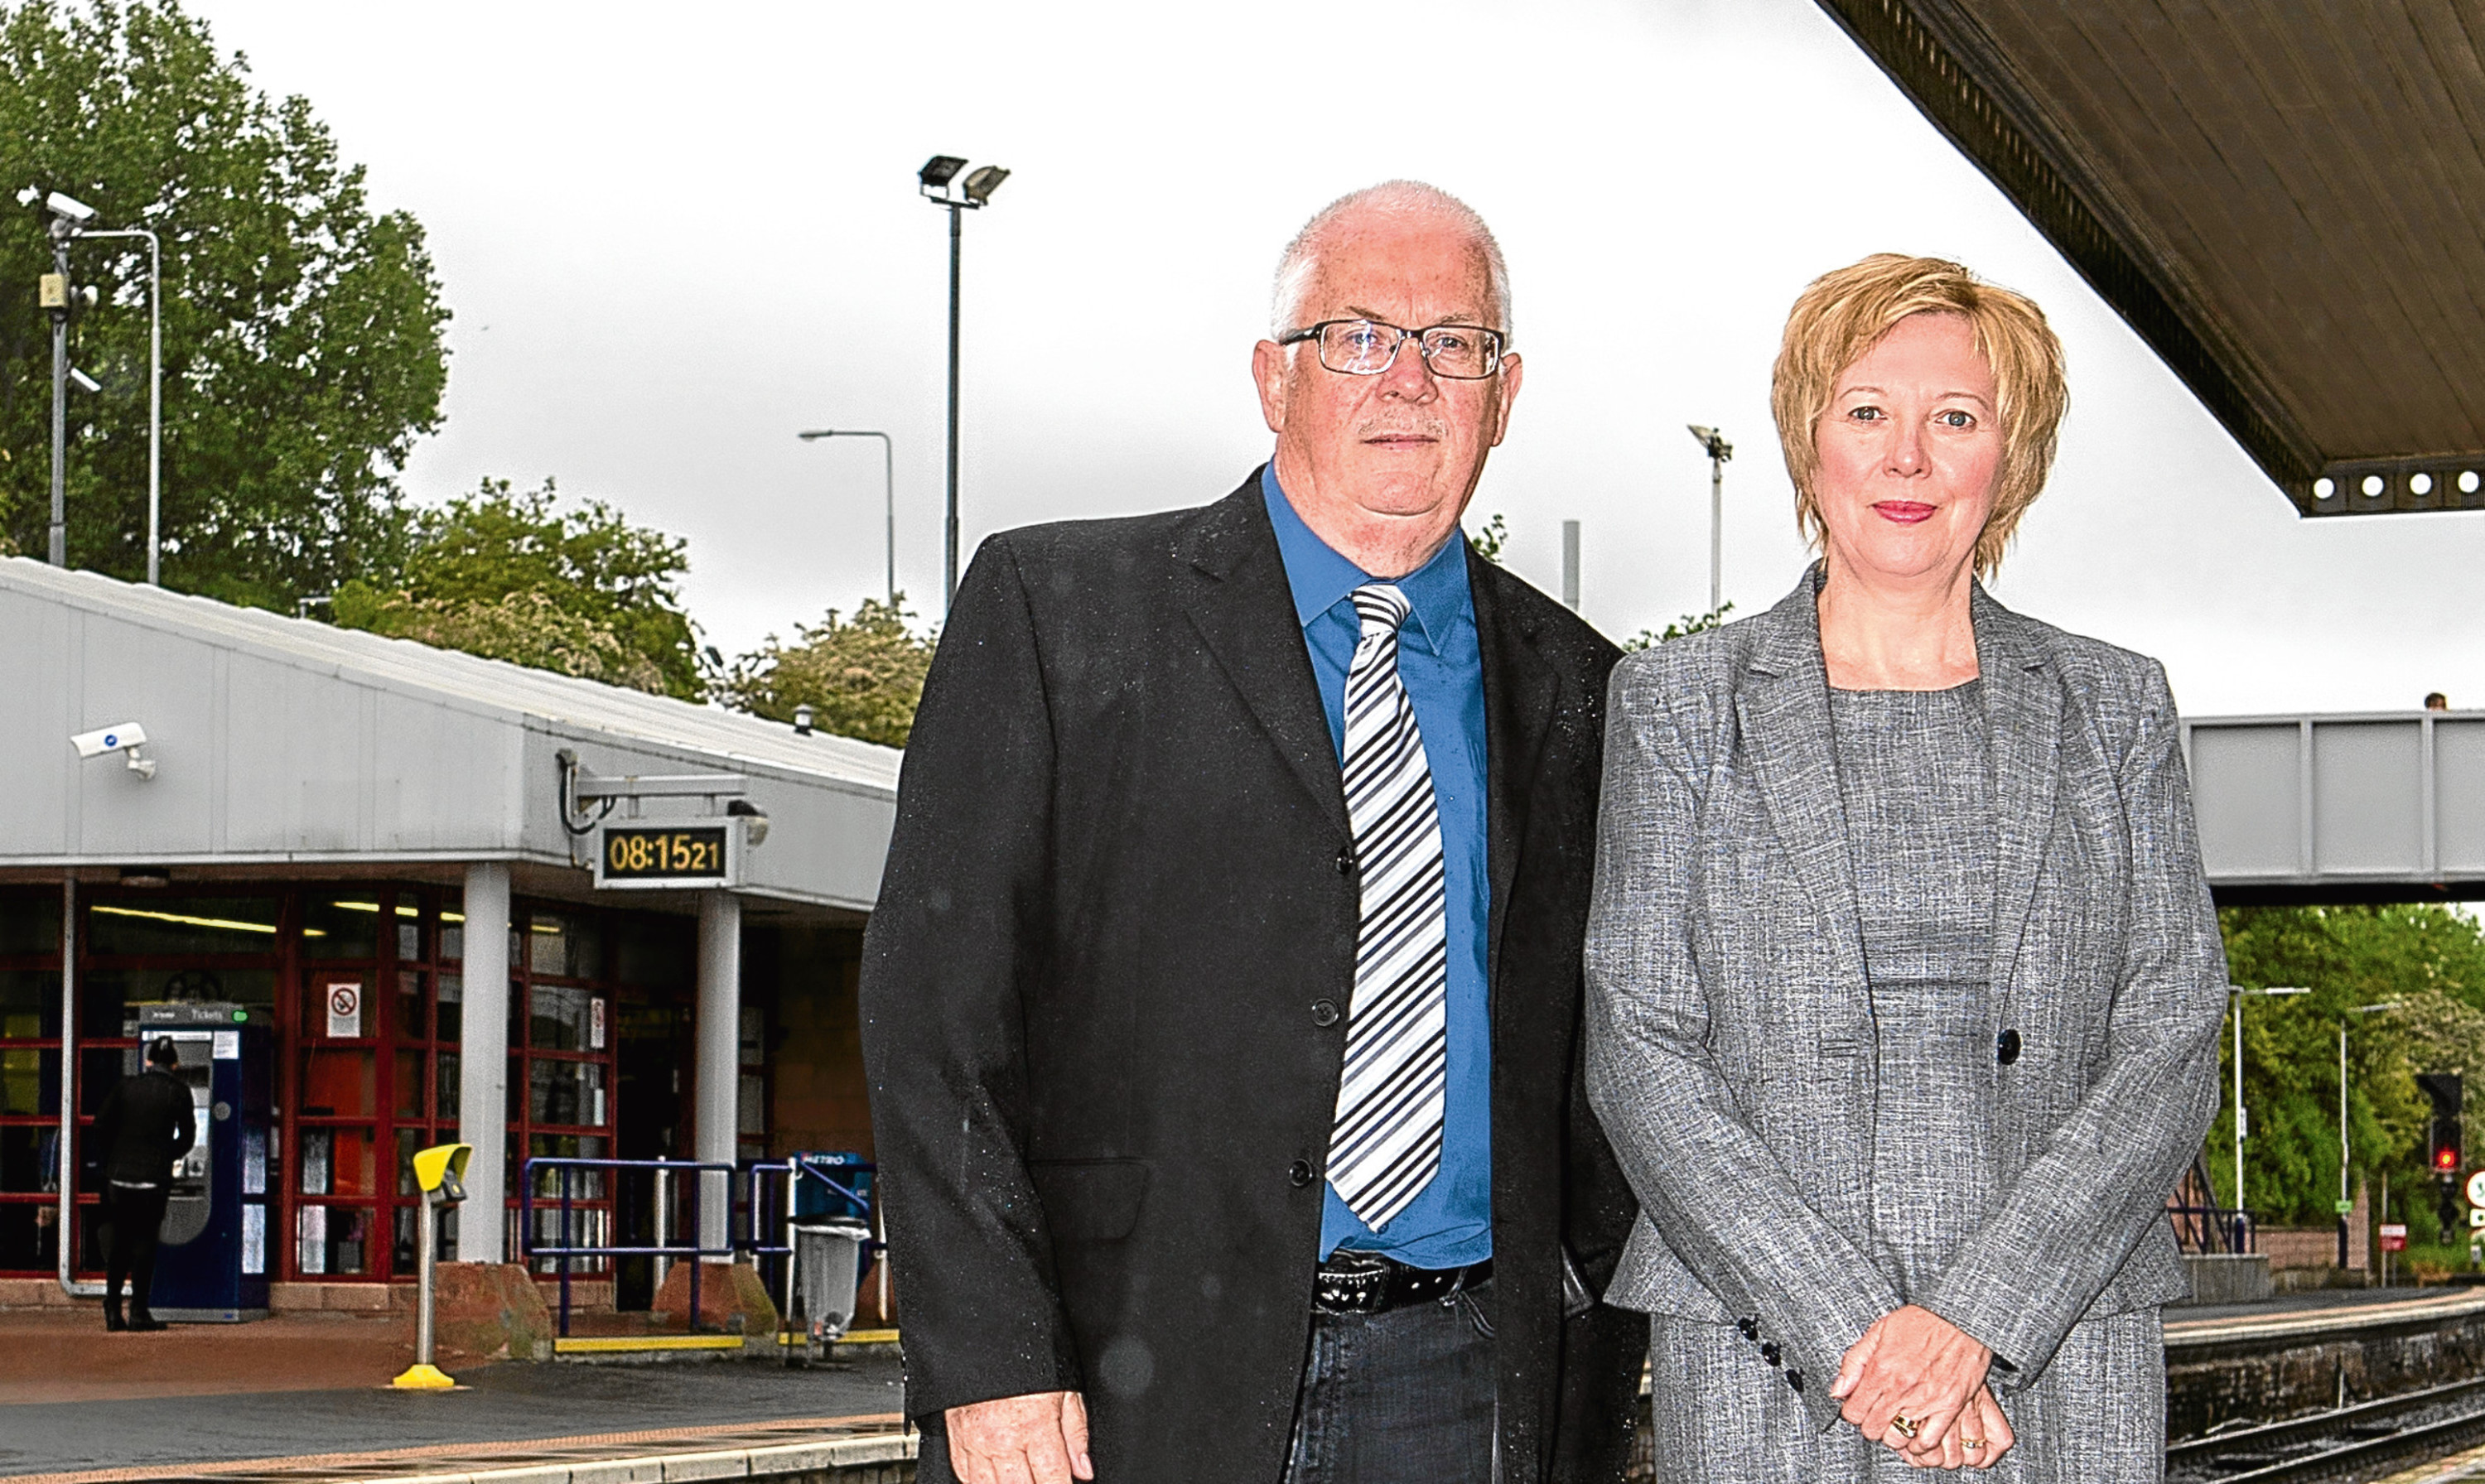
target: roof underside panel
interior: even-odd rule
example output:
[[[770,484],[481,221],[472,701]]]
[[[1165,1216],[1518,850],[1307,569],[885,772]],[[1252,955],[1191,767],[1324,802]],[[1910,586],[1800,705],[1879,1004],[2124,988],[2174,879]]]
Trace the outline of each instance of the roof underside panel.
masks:
[[[2440,0],[1819,0],[1922,110],[1996,182],[2202,399],[2307,515],[2485,507],[2485,7]]]

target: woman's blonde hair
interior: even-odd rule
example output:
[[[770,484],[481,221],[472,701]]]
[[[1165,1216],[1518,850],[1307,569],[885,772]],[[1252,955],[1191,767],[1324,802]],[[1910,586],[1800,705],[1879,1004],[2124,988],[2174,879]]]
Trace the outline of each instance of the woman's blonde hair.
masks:
[[[1814,280],[1792,306],[1773,372],[1772,408],[1788,469],[1797,493],[1796,517],[1807,542],[1818,549],[1826,539],[1817,495],[1816,423],[1828,410],[1838,378],[1899,322],[1917,313],[1955,313],[1967,319],[1997,384],[2003,448],[1994,501],[1974,553],[1978,574],[1988,579],[1996,569],[2019,520],[2043,488],[2056,449],[2057,433],[2068,401],[2062,347],[2035,303],[2016,292],[1979,281],[1962,264],[1935,258],[1880,253]]]

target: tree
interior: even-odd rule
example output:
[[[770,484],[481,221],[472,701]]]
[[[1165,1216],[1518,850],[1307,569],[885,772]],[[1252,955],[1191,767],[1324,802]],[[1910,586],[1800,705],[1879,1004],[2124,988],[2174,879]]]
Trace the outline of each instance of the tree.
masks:
[[[828,610],[821,625],[801,627],[795,644],[786,644],[771,634],[760,649],[738,660],[723,688],[736,707],[774,719],[791,721],[797,706],[810,706],[818,729],[895,747],[905,746],[937,643],[909,630],[902,595],[894,605],[866,597],[842,623],[836,609]]]
[[[169,0],[96,0],[90,10],[30,0],[0,12],[0,186],[63,191],[97,208],[96,228],[152,228],[162,237],[164,381],[163,573],[167,585],[289,611],[296,600],[390,568],[404,552],[405,518],[396,479],[417,436],[436,429],[446,382],[445,310],[421,228],[409,214],[369,210],[361,167],[341,164],[334,139],[301,96],[275,101],[250,84],[245,58],[217,54],[206,25]],[[70,564],[131,578],[144,576],[148,439],[148,255],[144,241],[119,239],[72,244],[73,282],[99,287],[100,306],[78,315],[69,331],[73,362],[103,385],[100,394],[71,393],[67,527]],[[30,288],[52,262],[40,212],[0,213],[0,537],[20,552],[42,552],[49,519],[50,325]]]
[[[485,478],[475,494],[410,517],[410,546],[392,589],[356,580],[337,591],[332,614],[337,623],[696,701],[704,695],[695,627],[681,605],[677,580],[689,568],[683,540],[632,525],[612,506],[592,501],[562,510],[554,481],[515,496],[508,480]]]
[[[1730,602],[1707,613],[1683,615],[1660,631],[1644,629],[1623,645],[1625,651],[1635,652],[1717,628],[1726,622],[1734,606]]]
[[[2337,1033],[2343,1024],[2350,1037],[2349,1119],[2354,1172],[2372,1178],[2388,1174],[2394,1193],[2428,1190],[2423,1140],[2431,1105],[2414,1083],[2416,1073],[2448,1071],[2485,1080],[2485,936],[2471,918],[2435,905],[2234,907],[2220,912],[2232,982],[2249,986],[2305,986],[2312,992],[2300,998],[2251,998],[2245,1012],[2245,1093],[2250,1118],[2245,1165],[2249,1204],[2272,1224],[2323,1225],[2332,1220],[2338,1180]],[[2209,1171],[2223,1202],[2232,1201],[2232,1033],[2221,1039],[2225,1097],[2207,1143]],[[2409,1201],[2404,1212],[2419,1237],[2433,1226],[2430,1198]],[[2389,1012],[2354,1012],[2374,1004],[2394,1006]]]

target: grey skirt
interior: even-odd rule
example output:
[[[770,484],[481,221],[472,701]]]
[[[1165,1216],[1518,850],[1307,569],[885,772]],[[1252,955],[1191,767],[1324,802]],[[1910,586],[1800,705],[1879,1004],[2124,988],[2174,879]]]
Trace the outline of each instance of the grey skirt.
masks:
[[[1870,1484],[1931,1478],[1841,1421],[1826,1432],[1814,1432],[1800,1399],[1734,1327],[1652,1315],[1651,1359],[1654,1477],[1666,1484]],[[1963,1470],[1948,1477],[2006,1484],[2153,1484],[2163,1476],[2165,1439],[2165,1363],[2160,1314],[2152,1308],[2075,1325],[2041,1377],[2024,1390],[1999,1398],[2017,1439],[2015,1447],[1990,1471]]]

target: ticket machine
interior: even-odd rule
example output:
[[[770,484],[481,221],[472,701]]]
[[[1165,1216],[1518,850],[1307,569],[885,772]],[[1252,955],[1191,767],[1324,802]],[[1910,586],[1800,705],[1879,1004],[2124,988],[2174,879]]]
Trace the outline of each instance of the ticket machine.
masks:
[[[136,1073],[147,1044],[169,1036],[180,1057],[173,1074],[190,1090],[197,1131],[195,1146],[176,1166],[162,1232],[150,1305],[153,1314],[168,1321],[229,1322],[263,1316],[267,1313],[271,1173],[278,1164],[272,1130],[273,1084],[272,1024],[268,1012],[228,1003],[178,1002],[135,1006],[139,1048],[130,1054],[127,1071]]]

